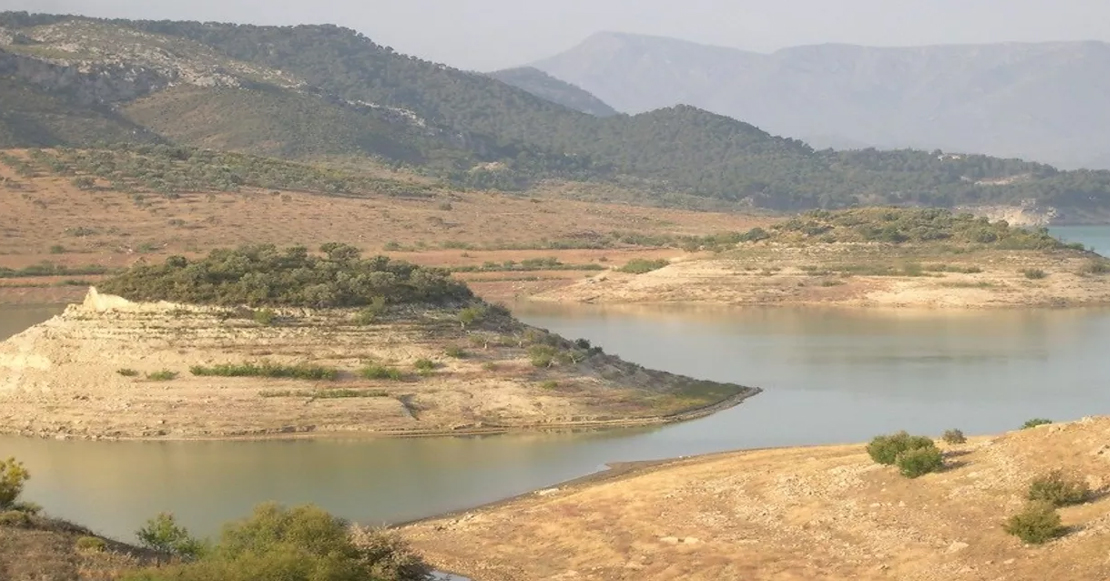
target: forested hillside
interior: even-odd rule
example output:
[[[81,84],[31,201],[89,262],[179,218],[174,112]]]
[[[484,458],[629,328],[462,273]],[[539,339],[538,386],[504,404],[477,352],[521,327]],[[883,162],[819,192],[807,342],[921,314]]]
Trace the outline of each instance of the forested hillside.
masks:
[[[333,26],[268,27],[214,23],[102,20],[7,13],[0,15],[0,88],[5,96],[0,132],[3,145],[88,147],[98,142],[156,141],[298,159],[370,157],[433,174],[461,186],[516,190],[546,179],[617,181],[641,190],[644,202],[657,203],[675,191],[737,205],[784,209],[881,204],[961,205],[1037,203],[1079,212],[1110,209],[1110,172],[1063,172],[1046,165],[974,155],[951,155],[936,151],[818,151],[795,139],[776,137],[749,124],[689,106],[678,106],[636,115],[600,118],[560,105],[494,79],[399,54],[351,30]]]

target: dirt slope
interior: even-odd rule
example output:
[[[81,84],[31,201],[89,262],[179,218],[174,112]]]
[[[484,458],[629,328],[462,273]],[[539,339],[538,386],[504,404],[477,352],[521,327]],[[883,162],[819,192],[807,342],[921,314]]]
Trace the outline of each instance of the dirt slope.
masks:
[[[1110,482],[1110,417],[1101,417],[972,440],[969,444],[947,448],[948,470],[909,481],[893,469],[873,464],[861,445],[748,451],[676,461],[593,482],[541,491],[504,504],[407,526],[403,532],[436,565],[482,581],[583,580],[674,581],[854,579],[933,581],[1110,580],[1110,500],[1105,493]],[[1041,547],[1026,546],[1001,530],[1004,517],[1020,509],[1029,479],[1058,466],[1074,471],[1102,492],[1090,503],[1060,510],[1068,535]]]

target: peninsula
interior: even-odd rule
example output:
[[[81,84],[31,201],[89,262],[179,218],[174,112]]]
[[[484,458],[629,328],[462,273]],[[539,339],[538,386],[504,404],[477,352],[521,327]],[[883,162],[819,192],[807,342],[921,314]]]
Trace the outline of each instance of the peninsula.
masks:
[[[215,251],[198,261],[175,255],[161,264],[138,265],[90,290],[83,303],[0,344],[0,433],[67,438],[172,439],[341,434],[407,436],[626,426],[672,422],[706,415],[758,393],[759,389],[699,380],[647,369],[612,356],[585,340],[572,341],[516,321],[505,308],[483,302],[445,270],[418,266],[381,257],[362,259],[357,248],[329,243],[318,256],[301,247],[257,246]]]
[[[1026,229],[981,217],[939,209],[865,208],[837,211],[814,211],[779,221],[770,227],[687,239],[684,246],[693,253],[669,264],[663,260],[629,272],[612,272],[536,295],[537,300],[586,303],[679,303],[733,305],[831,305],[844,306],[954,308],[1091,306],[1110,304],[1110,261],[1078,245],[1061,242],[1042,228]]]

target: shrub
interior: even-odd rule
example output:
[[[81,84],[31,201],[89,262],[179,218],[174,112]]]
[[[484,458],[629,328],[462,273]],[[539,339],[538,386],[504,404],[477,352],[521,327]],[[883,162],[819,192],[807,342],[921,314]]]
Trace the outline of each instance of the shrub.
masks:
[[[375,380],[385,379],[398,381],[403,379],[403,374],[398,370],[394,368],[378,364],[371,364],[364,366],[360,371],[360,375],[365,378]]]
[[[369,325],[376,321],[386,311],[386,301],[384,297],[379,296],[373,298],[369,304],[358,312],[355,316],[356,323],[360,325]]]
[[[30,515],[24,512],[15,510],[10,510],[6,511],[0,512],[0,526],[13,527],[19,528],[28,527],[31,523]]]
[[[944,465],[942,453],[930,442],[930,446],[911,449],[898,454],[896,458],[895,463],[902,475],[911,478],[916,478],[928,473],[939,471]]]
[[[1091,491],[1085,482],[1073,475],[1066,474],[1063,470],[1057,469],[1045,474],[1034,478],[1030,484],[1027,496],[1029,500],[1047,502],[1056,507],[1080,504],[1086,501],[1090,496]]]
[[[288,509],[275,504],[266,504],[256,508],[250,517],[225,527],[218,542],[210,552],[196,561],[146,570],[123,578],[129,581],[309,581],[427,581],[432,570],[398,538],[386,533],[352,531],[347,522],[313,506]]]
[[[94,552],[102,552],[106,550],[107,546],[106,542],[101,538],[90,536],[82,536],[77,539],[75,543],[76,548],[81,551]]]
[[[191,558],[199,557],[204,552],[202,543],[190,535],[187,529],[179,525],[173,515],[169,513],[162,513],[147,521],[144,526],[137,531],[136,535],[142,545],[150,549]]]
[[[452,358],[461,359],[466,358],[468,354],[464,349],[458,346],[448,346],[445,350],[445,355]]]
[[[558,382],[553,380],[544,381],[540,386],[542,389],[549,390],[557,389],[560,386]]]
[[[1081,274],[1096,275],[1110,274],[1110,260],[1102,259],[1092,259],[1080,269]]]
[[[12,508],[22,491],[26,481],[30,478],[30,475],[22,463],[12,458],[0,462],[0,509],[7,509]]]
[[[429,359],[425,358],[421,358],[414,362],[414,366],[418,371],[425,372],[429,372],[434,370],[437,366],[435,362]]]
[[[867,452],[875,462],[885,465],[894,465],[899,454],[911,450],[923,448],[935,448],[934,440],[923,436],[910,436],[905,430],[891,435],[876,436],[867,446]]]
[[[495,371],[498,369],[498,365],[494,362],[485,362],[482,366],[483,370],[488,371]]]
[[[49,249],[50,254],[62,254],[66,253],[66,248],[61,245],[52,245]]]
[[[1062,536],[1067,530],[1061,526],[1061,519],[1055,508],[1051,503],[1043,502],[1031,502],[1019,513],[1009,518],[1003,527],[1006,532],[1017,537],[1028,544],[1041,544]]]
[[[245,377],[290,378],[310,380],[336,380],[339,375],[338,369],[311,364],[279,365],[268,362],[264,362],[260,364],[251,363],[235,364],[220,364],[212,366],[192,366],[189,371],[196,376]]]
[[[16,501],[9,506],[11,510],[22,512],[31,516],[36,516],[43,510],[42,506],[36,503],[28,501]]]
[[[549,367],[553,365],[557,351],[554,347],[547,345],[531,345],[528,350],[528,354],[533,366],[538,367]]]
[[[319,390],[311,392],[310,396],[316,399],[337,399],[388,397],[388,393],[380,390],[358,389],[328,389],[326,390]]]
[[[1045,279],[1048,275],[1044,270],[1038,269],[1024,269],[1020,272],[1028,279],[1034,280]]]
[[[957,429],[951,429],[945,431],[942,437],[943,441],[949,444],[961,444],[966,443],[967,439],[961,430]]]
[[[461,310],[458,314],[458,319],[464,330],[466,326],[482,321],[486,314],[486,309],[479,307],[469,307]]]
[[[1047,419],[1043,418],[1035,418],[1026,421],[1023,425],[1021,429],[1029,429],[1044,425],[1053,424],[1052,420]]]
[[[153,381],[169,381],[174,379],[178,376],[177,372],[166,370],[160,370],[160,371],[149,373],[146,376],[147,379]]]
[[[447,270],[418,266],[381,256],[360,260],[359,249],[341,244],[327,244],[320,248],[327,256],[310,255],[306,247],[292,247],[280,250],[272,245],[246,246],[234,250],[220,249],[199,260],[190,260],[180,256],[169,257],[163,264],[134,266],[122,274],[101,282],[99,287],[102,291],[137,301],[168,301],[182,303],[230,306],[332,308],[369,306],[382,296],[391,305],[421,303],[453,305],[473,299],[473,293],[462,283],[451,278]]]
[[[636,274],[642,274],[664,268],[671,263],[665,259],[652,260],[642,259],[632,259],[624,266],[617,270],[621,272]]]
[[[117,370],[117,374],[124,377],[134,377],[139,376],[139,372],[133,369],[127,368],[122,368]]]
[[[276,317],[276,313],[270,309],[261,309],[253,312],[252,317],[255,322],[266,327],[272,325]]]

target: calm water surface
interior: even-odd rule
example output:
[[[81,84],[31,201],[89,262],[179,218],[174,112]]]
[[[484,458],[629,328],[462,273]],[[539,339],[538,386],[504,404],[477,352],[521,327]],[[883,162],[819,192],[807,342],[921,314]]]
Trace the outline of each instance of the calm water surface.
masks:
[[[234,442],[72,442],[0,437],[0,456],[14,455],[24,460],[33,474],[26,495],[53,513],[126,540],[145,519],[160,511],[171,511],[197,532],[209,534],[222,522],[243,515],[259,501],[274,500],[291,504],[312,502],[341,515],[367,523],[396,522],[468,507],[543,487],[601,469],[606,462],[662,458],[750,447],[862,441],[877,433],[902,429],[934,434],[955,426],[970,434],[1012,429],[1034,415],[1063,420],[1110,413],[1110,357],[1110,310],[1040,310],[974,313],[797,309],[792,308],[716,310],[600,308],[521,305],[516,311],[525,321],[573,337],[585,337],[626,358],[649,366],[711,379],[761,386],[767,391],[740,406],[705,419],[663,428],[598,433],[426,439]],[[47,318],[60,308],[0,308],[0,339]],[[1110,227],[1099,230],[1065,229],[1059,233],[1110,252]]]

